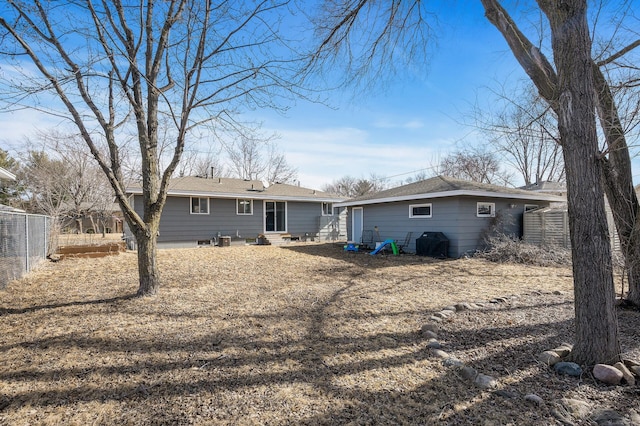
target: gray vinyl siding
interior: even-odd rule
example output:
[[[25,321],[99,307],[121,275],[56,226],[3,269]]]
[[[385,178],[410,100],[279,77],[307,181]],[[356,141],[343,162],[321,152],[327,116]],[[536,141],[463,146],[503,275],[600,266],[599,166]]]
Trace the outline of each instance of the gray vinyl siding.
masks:
[[[503,199],[494,199],[475,197],[457,197],[453,198],[426,199],[366,205],[363,206],[363,231],[373,230],[375,241],[382,241],[392,239],[403,244],[408,233],[412,232],[409,244],[403,249],[408,252],[415,252],[416,239],[426,232],[443,232],[449,240],[449,256],[455,258],[472,253],[482,247],[484,234],[497,222],[499,222],[498,231],[516,237],[521,237],[521,226],[524,204],[521,200]],[[409,218],[409,205],[431,203],[431,218]],[[494,218],[477,217],[477,202],[485,202],[494,203],[499,221]],[[348,235],[352,236],[351,221],[352,208],[349,208]],[[379,236],[374,232],[377,226]]]
[[[263,205],[261,201],[253,202],[253,215],[237,215],[236,210],[236,199],[209,199],[209,214],[191,214],[190,197],[168,197],[160,221],[160,232],[158,238],[158,243],[177,242],[190,242],[194,243],[201,240],[208,240],[222,236],[229,236],[241,238],[254,238],[263,230]],[[142,205],[140,198],[136,197],[136,208]]]
[[[301,202],[295,202],[291,201],[287,203],[287,232],[293,235],[303,235],[308,232],[311,235],[316,235],[319,230],[319,218],[321,214],[321,203]]]
[[[166,247],[179,245],[192,246],[198,241],[209,240],[222,236],[230,236],[235,239],[256,238],[259,234],[264,233],[264,200],[253,200],[253,215],[237,215],[236,199],[209,198],[209,214],[191,214],[190,197],[181,197],[169,196],[161,216],[158,243]],[[309,235],[318,236],[319,232],[321,212],[321,202],[307,202],[287,201],[286,205],[287,217],[287,232],[293,235]],[[134,206],[137,213],[142,215],[142,196],[135,196]]]

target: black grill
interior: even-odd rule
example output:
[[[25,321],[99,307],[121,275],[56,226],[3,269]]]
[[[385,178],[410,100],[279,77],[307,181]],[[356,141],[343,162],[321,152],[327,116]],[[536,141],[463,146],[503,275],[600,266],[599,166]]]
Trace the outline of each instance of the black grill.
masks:
[[[449,243],[449,239],[441,232],[424,232],[420,237],[416,239],[416,255],[444,258],[448,257]]]

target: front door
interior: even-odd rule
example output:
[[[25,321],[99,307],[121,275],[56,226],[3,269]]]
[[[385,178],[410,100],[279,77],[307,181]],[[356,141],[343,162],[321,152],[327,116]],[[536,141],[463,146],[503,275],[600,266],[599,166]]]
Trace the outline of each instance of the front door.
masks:
[[[286,232],[287,228],[286,207],[286,202],[265,201],[265,232]]]

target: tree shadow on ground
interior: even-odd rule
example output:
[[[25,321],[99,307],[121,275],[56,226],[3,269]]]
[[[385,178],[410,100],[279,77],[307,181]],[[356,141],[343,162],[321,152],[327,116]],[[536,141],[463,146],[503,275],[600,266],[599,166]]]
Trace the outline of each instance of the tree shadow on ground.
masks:
[[[302,320],[304,327],[298,340],[283,340],[276,336],[266,336],[262,327],[251,325],[251,315],[235,318],[227,329],[201,332],[197,337],[168,335],[159,342],[151,336],[79,336],[71,332],[37,341],[23,340],[23,348],[36,352],[45,350],[63,355],[70,347],[92,355],[96,362],[49,368],[23,361],[0,375],[3,382],[21,385],[20,390],[5,388],[0,413],[30,407],[42,408],[71,407],[84,403],[109,401],[136,407],[138,418],[149,422],[181,424],[196,420],[183,417],[197,415],[200,420],[243,423],[249,421],[254,411],[279,411],[281,423],[312,424],[344,424],[349,422],[371,424],[474,424],[480,421],[498,424],[524,419],[540,424],[552,419],[551,406],[528,406],[522,399],[508,398],[476,387],[462,380],[426,347],[428,341],[417,331],[392,333],[381,331],[366,335],[335,335],[333,307],[341,300],[363,289],[348,282],[311,307]],[[482,319],[488,326],[478,330],[465,328],[461,316],[442,329],[441,337],[446,349],[480,371],[511,383],[507,389],[522,395],[527,392],[542,393],[547,401],[558,399],[583,384],[581,380],[558,377],[535,360],[536,354],[557,344],[571,335],[571,319],[545,321],[544,309],[558,309],[562,304],[518,306],[518,312],[528,312],[536,321],[514,325],[493,325],[490,320]],[[295,396],[279,396],[277,390],[284,388],[306,391],[315,394],[303,414],[287,411],[286,404],[295,404]],[[426,368],[432,372],[410,386],[394,379],[394,370],[413,367],[417,377]],[[89,302],[70,302],[66,307],[106,303],[121,304],[134,296],[128,296]],[[249,400],[252,407],[232,406],[230,394],[238,394]],[[192,404],[199,398],[218,402],[187,408],[180,404]],[[489,311],[469,313],[472,322],[493,314]],[[272,322],[286,320],[287,312],[273,312]],[[127,354],[126,363],[106,362],[119,354]],[[365,321],[361,316],[342,312],[346,319]],[[528,337],[521,344],[509,344],[509,338]],[[43,383],[50,385],[29,390],[27,383]],[[532,374],[519,377],[517,371],[534,370]],[[14,315],[28,314],[34,310],[15,310]],[[398,320],[389,313],[389,321]]]
[[[118,302],[130,300],[134,299],[138,297],[136,294],[128,294],[130,295],[125,295],[109,298],[81,301],[75,301],[60,303],[56,303],[20,308],[4,308],[0,307],[0,316],[22,314],[40,311],[40,310],[64,308],[76,306],[87,306],[107,304],[117,304]]]

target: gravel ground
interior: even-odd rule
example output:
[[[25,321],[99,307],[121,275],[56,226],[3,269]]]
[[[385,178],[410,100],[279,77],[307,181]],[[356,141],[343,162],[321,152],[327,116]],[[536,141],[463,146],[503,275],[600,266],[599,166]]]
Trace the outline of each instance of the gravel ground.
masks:
[[[535,360],[538,353],[574,339],[571,269],[499,264],[476,259],[438,260],[407,255],[391,256],[344,252],[341,246],[326,244],[294,244],[280,247],[260,246],[166,250],[158,252],[163,284],[158,297],[136,299],[137,279],[135,252],[99,259],[76,259],[47,264],[0,292],[0,425],[94,424],[249,425],[388,424],[563,425],[554,411],[560,398],[575,398],[587,403],[591,412],[573,423],[587,425],[599,410],[610,408],[629,418],[639,406],[640,387],[599,385],[588,372],[578,379],[559,375]],[[442,324],[437,336],[446,352],[499,381],[497,390],[484,390],[466,382],[434,356],[420,330],[434,312],[455,302],[485,302],[483,310],[458,312]],[[619,310],[621,337],[625,357],[640,359],[640,316],[637,311]],[[540,405],[525,401],[523,396],[533,392],[544,400]],[[485,303],[499,296],[506,299],[502,303]]]

